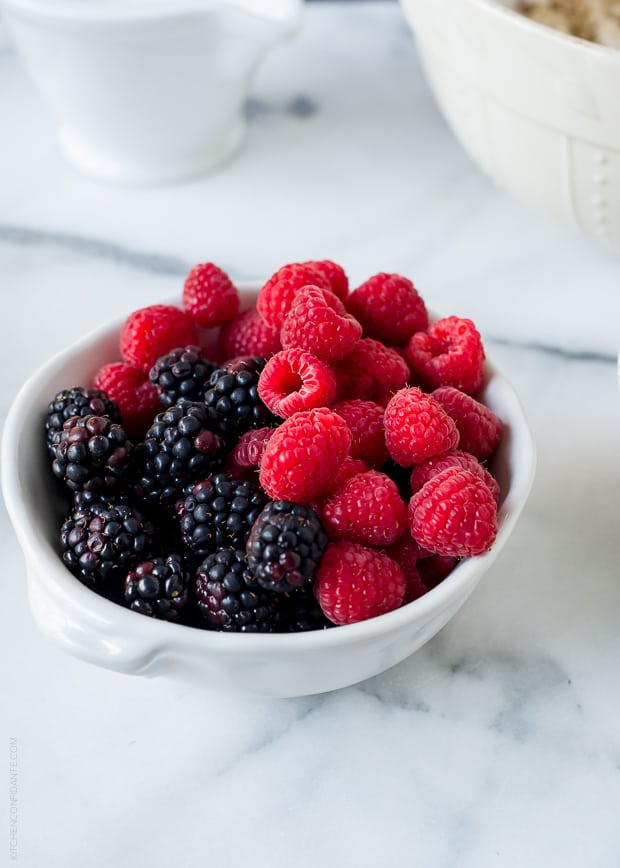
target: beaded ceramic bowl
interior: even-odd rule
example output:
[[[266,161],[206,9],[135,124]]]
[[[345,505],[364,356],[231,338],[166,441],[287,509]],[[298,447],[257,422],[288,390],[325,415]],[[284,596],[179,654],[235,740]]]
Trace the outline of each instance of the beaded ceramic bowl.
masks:
[[[42,437],[43,418],[49,397],[68,384],[89,384],[100,366],[117,357],[121,321],[97,330],[48,361],[26,382],[11,408],[4,431],[2,456],[4,496],[14,528],[24,553],[32,613],[41,631],[66,651],[86,661],[124,673],[148,676],[166,676],[199,686],[234,689],[261,696],[286,697],[320,693],[351,685],[377,674],[402,661],[435,635],[457,612],[504,546],[526,501],[531,486],[535,463],[534,444],[519,401],[510,384],[488,362],[482,399],[504,422],[504,434],[492,468],[500,484],[499,529],[496,541],[489,553],[461,561],[444,581],[421,598],[393,612],[363,622],[320,631],[291,634],[248,634],[213,632],[145,617],[103,598],[80,583],[63,564],[59,556],[58,533],[64,512],[57,496]],[[245,308],[254,303],[257,289],[246,287],[241,294]]]
[[[501,186],[533,206],[569,222],[610,250],[620,253],[620,113],[617,106],[620,87],[620,51],[566,34],[518,14],[516,0],[400,0],[404,13],[415,32],[428,81],[451,128],[474,160]]]

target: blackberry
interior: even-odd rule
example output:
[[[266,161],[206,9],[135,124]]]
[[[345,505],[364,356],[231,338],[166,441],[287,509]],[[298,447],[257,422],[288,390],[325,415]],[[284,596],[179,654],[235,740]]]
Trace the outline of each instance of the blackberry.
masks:
[[[181,497],[183,487],[205,477],[218,468],[223,459],[224,445],[222,439],[211,431],[204,404],[181,400],[167,410],[157,415],[142,444],[136,450],[136,492],[148,502],[165,504]]]
[[[320,562],[328,543],[327,536],[315,511],[309,506],[282,500],[268,503],[254,524],[247,542],[246,548],[250,579],[269,591],[288,592],[309,587],[316,575]]]
[[[107,416],[112,422],[121,423],[120,409],[116,403],[107,397],[106,393],[98,389],[87,389],[80,387],[76,387],[69,389],[64,389],[57,393],[49,404],[45,425],[45,432],[47,448],[51,458],[54,458],[54,447],[60,440],[64,422],[68,419],[74,417],[83,417],[88,415]]]
[[[114,506],[118,503],[127,503],[128,499],[125,491],[100,492],[84,490],[84,491],[73,492],[72,511],[74,515],[87,511],[93,504],[103,504],[109,507]]]
[[[186,607],[189,599],[188,576],[181,555],[172,554],[165,557],[157,557],[139,564],[127,574],[124,587],[124,598],[130,609],[145,615],[166,620],[178,620]]]
[[[260,398],[257,389],[259,377],[266,363],[265,358],[248,356],[233,360],[223,368],[217,369],[212,373],[204,395],[204,400],[210,418],[215,428],[224,436],[238,436],[250,429],[274,426],[276,420]]]
[[[125,503],[112,504],[100,502],[83,508],[79,508],[69,515],[62,525],[60,539],[63,553],[62,558],[66,566],[86,584],[96,589],[109,591],[113,596],[116,589],[114,580],[123,578],[131,568],[152,554],[155,529],[152,523],[143,517],[141,513]]]
[[[311,589],[307,590],[296,591],[290,594],[280,594],[281,601],[278,623],[278,632],[304,632],[324,629],[334,626],[324,615]]]
[[[247,578],[247,565],[244,552],[240,550],[222,550],[208,556],[197,571],[195,587],[198,609],[209,627],[216,630],[244,632],[274,632],[278,623],[278,599],[276,595],[248,583]]]
[[[157,391],[160,402],[165,407],[170,407],[182,398],[194,401],[203,400],[205,386],[216,366],[203,357],[200,347],[191,345],[186,347],[179,347],[160,357],[149,372],[149,379]]]
[[[258,485],[248,481],[237,480],[223,473],[205,479],[197,483],[185,499],[178,502],[176,506],[183,541],[186,547],[194,553],[203,556],[223,548],[244,549],[252,526],[266,503],[266,497]]]
[[[59,442],[53,446],[54,456],[52,470],[55,476],[63,481],[71,491],[108,491],[116,489],[126,472],[133,446],[122,427],[105,416],[86,415],[82,417],[72,417],[65,421]]]

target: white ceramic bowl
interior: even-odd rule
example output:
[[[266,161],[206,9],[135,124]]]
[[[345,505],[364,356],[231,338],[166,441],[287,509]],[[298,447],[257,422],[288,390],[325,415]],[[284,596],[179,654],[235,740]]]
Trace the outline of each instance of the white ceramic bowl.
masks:
[[[354,684],[379,673],[405,659],[437,633],[459,609],[504,546],[525,503],[532,481],[535,462],[534,446],[520,403],[509,383],[489,364],[484,400],[504,421],[505,433],[495,461],[495,472],[501,487],[498,539],[486,555],[462,561],[444,582],[418,600],[398,610],[365,622],[324,631],[287,635],[224,634],[150,619],[106,600],[81,584],[62,564],[57,541],[64,510],[56,498],[41,431],[47,403],[60,388],[89,383],[101,364],[117,358],[120,321],[92,333],[50,360],[28,380],[16,398],[7,419],[2,446],[3,490],[9,513],[25,557],[30,602],[34,618],[42,632],[74,656],[98,665],[134,675],[165,676],[203,686],[236,689],[261,696],[286,697],[319,693]],[[256,289],[243,291],[245,307],[254,302]]]
[[[620,252],[620,51],[563,34],[520,15],[511,8],[513,0],[400,0],[404,12],[415,33],[428,80],[448,123],[474,160],[499,184],[520,199],[573,224],[612,251]]]

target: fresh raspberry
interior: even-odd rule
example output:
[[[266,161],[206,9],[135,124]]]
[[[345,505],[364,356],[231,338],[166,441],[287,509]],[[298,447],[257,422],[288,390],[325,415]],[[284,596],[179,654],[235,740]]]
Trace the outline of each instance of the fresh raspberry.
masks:
[[[390,400],[385,410],[384,421],[386,444],[391,457],[403,467],[409,467],[426,459],[455,448],[459,439],[458,431],[454,422],[435,399],[425,394],[417,386],[399,390]]]
[[[451,467],[442,471],[426,483],[421,490],[412,496],[408,507],[411,534],[419,543],[434,553],[456,557],[479,555],[488,550],[494,542],[497,531],[497,510],[495,501],[488,487],[481,477],[460,467]]]
[[[384,614],[400,607],[403,602],[406,584],[405,576],[398,564],[383,552],[348,541],[339,541],[328,546],[320,565],[314,588],[315,594],[323,612],[330,621],[340,625],[354,623]]]
[[[255,308],[241,313],[234,319],[222,327],[218,346],[219,358],[225,361],[241,356],[248,355],[262,357],[267,359],[280,350],[281,346],[279,330],[268,325]]]
[[[419,560],[417,566],[420,577],[426,588],[430,591],[442,582],[452,571],[458,563],[458,559],[451,556],[434,555]]]
[[[334,491],[342,485],[353,476],[366,472],[371,469],[364,461],[353,458],[349,455],[343,461],[338,470],[334,479],[333,491]]]
[[[360,459],[370,466],[380,467],[388,460],[389,456],[385,442],[385,435],[383,423],[384,410],[382,406],[371,401],[363,401],[358,399],[337,403],[333,408],[345,421],[349,427],[353,438],[350,453],[353,458]]]
[[[284,349],[301,348],[328,362],[336,362],[348,354],[362,335],[362,327],[346,310],[340,300],[330,291],[314,286],[306,286],[297,293],[282,326],[280,337]]]
[[[330,290],[331,286],[330,280],[314,267],[306,263],[293,263],[282,267],[264,284],[259,293],[256,308],[267,323],[275,328],[281,328],[285,318],[289,311],[295,296],[300,289],[308,285],[315,285]]]
[[[414,467],[411,474],[410,483],[412,493],[419,491],[427,481],[448,467],[460,467],[480,476],[488,486],[496,502],[499,500],[499,484],[487,469],[471,453],[460,450],[451,450],[439,456],[430,458]]]
[[[460,434],[459,444],[461,449],[474,455],[480,459],[488,458],[495,450],[501,441],[502,430],[502,422],[489,408],[459,389],[449,386],[441,386],[431,394],[442,406],[448,414],[455,422]]]
[[[451,316],[431,324],[427,330],[416,333],[411,338],[406,348],[405,355],[413,373],[419,378],[421,384],[430,390],[445,385],[454,386],[469,394],[474,394],[482,384],[485,355],[480,335],[472,320]]]
[[[332,292],[343,302],[347,297],[349,292],[349,283],[348,278],[343,268],[339,265],[329,260],[322,260],[318,261],[309,261],[303,264],[313,268],[329,281]]]
[[[213,263],[197,264],[189,273],[184,283],[182,300],[184,309],[200,327],[207,328],[217,326],[237,316],[240,302],[237,290],[227,274]]]
[[[120,351],[124,361],[128,364],[147,374],[160,356],[164,355],[175,347],[197,344],[196,326],[189,314],[172,305],[156,304],[135,311],[128,316],[121,330],[120,337]]]
[[[343,461],[335,475],[333,483],[330,487],[331,492],[335,492],[347,481],[354,476],[367,472],[371,468],[361,460],[352,458],[349,454]],[[320,515],[324,506],[330,495],[326,495],[314,501],[310,504],[315,510]]]
[[[427,587],[422,581],[418,567],[418,563],[422,550],[416,541],[411,538],[409,534],[405,532],[395,543],[385,550],[386,554],[398,563],[402,570],[406,580],[404,604],[408,603],[424,595],[427,591]]]
[[[323,508],[320,518],[329,537],[334,540],[343,539],[369,546],[390,546],[405,531],[407,524],[407,509],[399,494],[396,484],[386,475],[374,470],[370,470],[364,473],[351,477],[330,496]]]
[[[267,444],[261,460],[260,483],[271,498],[307,504],[331,491],[337,471],[347,455],[351,444],[351,434],[344,420],[327,408],[320,408],[294,414],[277,428]]]
[[[370,400],[378,402],[402,388],[409,379],[410,374],[408,364],[396,351],[371,338],[362,338],[355,345],[350,353],[336,365],[337,397],[339,401],[354,399]]]
[[[391,346],[405,346],[414,333],[428,328],[428,315],[424,302],[411,281],[407,278],[397,274],[379,273],[370,278],[355,290],[347,300],[347,308],[362,325],[366,336],[373,338]]]
[[[287,418],[300,411],[329,406],[333,402],[336,390],[335,375],[330,366],[313,355],[300,349],[288,349],[279,352],[269,360],[260,375],[258,383],[258,394],[266,406],[274,413],[282,417]]]
[[[106,364],[96,374],[93,381],[94,386],[102,390],[119,405],[124,428],[131,439],[136,441],[142,438],[150,426],[156,414],[162,410],[157,393],[150,381],[142,372],[121,362]]]
[[[234,448],[228,454],[225,461],[224,471],[235,478],[253,480],[257,474],[265,447],[275,429],[269,428],[253,429],[242,434]]]

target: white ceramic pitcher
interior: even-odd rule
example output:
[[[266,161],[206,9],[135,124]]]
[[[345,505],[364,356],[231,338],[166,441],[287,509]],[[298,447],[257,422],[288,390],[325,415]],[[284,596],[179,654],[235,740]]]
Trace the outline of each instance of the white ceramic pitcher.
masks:
[[[227,158],[243,142],[245,125],[243,107],[253,72],[267,47],[295,33],[300,26],[303,0],[0,0],[5,22],[29,72],[47,100],[57,120],[61,145],[70,161],[88,173],[104,179],[128,182],[156,182],[177,180],[206,170]]]

